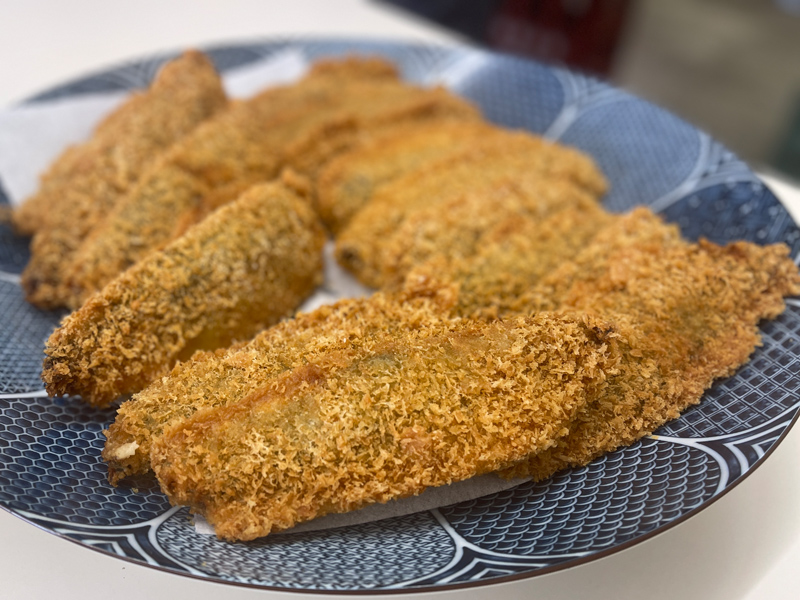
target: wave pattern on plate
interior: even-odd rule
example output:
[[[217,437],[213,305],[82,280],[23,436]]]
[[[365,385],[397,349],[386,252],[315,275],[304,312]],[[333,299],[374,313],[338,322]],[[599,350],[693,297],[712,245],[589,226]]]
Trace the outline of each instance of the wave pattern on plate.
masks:
[[[429,574],[447,562],[453,552],[451,541],[434,518],[426,512],[343,528],[294,534],[288,533],[272,536],[251,542],[232,544],[220,541],[213,536],[196,534],[186,511],[180,511],[162,524],[157,533],[157,540],[164,551],[181,563],[219,578],[276,587],[342,590],[384,588]],[[320,577],[320,564],[325,564],[325,576]]]
[[[687,195],[661,212],[666,219],[679,225],[684,236],[692,241],[703,237],[721,245],[733,240],[744,240],[759,244],[783,242],[790,246],[790,254],[795,257],[800,251],[800,231],[788,212],[770,190],[760,181],[736,181],[700,189]]]
[[[475,76],[458,83],[453,89],[473,101],[480,106],[485,107],[484,114],[490,121],[506,127],[525,129],[542,134],[547,130],[563,108],[565,93],[552,71],[542,65],[528,63],[518,59],[504,57],[500,60],[491,62],[483,61],[486,66]],[[519,98],[525,98],[529,100],[521,108]],[[477,53],[468,53],[464,60],[474,57]]]
[[[719,479],[719,468],[704,452],[695,449],[644,439],[633,446],[608,454],[587,467],[564,472],[544,482],[524,484],[510,490],[440,510],[461,536],[484,549],[520,555],[551,556],[554,560],[564,555],[604,549],[630,540],[676,518],[699,505],[713,494]]]
[[[617,91],[615,100],[604,98],[601,103],[586,105],[560,138],[561,142],[580,148],[594,157],[610,182],[610,190],[603,202],[610,211],[621,212],[640,204],[649,204],[678,186],[691,174],[700,157],[700,136],[696,129],[666,111],[656,111],[646,102]],[[669,144],[664,143],[665,139],[671,140]]]

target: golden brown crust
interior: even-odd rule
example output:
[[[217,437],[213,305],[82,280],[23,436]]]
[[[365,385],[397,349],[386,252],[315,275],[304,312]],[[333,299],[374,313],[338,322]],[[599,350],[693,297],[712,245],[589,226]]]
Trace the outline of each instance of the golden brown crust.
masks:
[[[512,476],[531,475],[540,480],[567,466],[581,466],[604,453],[633,442],[672,419],[697,402],[715,379],[731,375],[750,355],[760,341],[758,321],[777,316],[784,308],[783,296],[800,293],[800,276],[784,245],[761,247],[741,241],[723,247],[704,241],[694,245],[681,239],[676,227],[665,225],[647,209],[638,209],[606,228],[572,261],[553,271],[528,297],[528,310],[552,308],[599,315],[615,324],[618,332],[626,332],[619,342],[622,359],[619,374],[609,379],[609,387],[580,413],[571,432],[552,449],[534,456],[505,474]]]
[[[73,307],[99,289],[124,269],[178,236],[189,226],[234,198],[250,185],[276,177],[284,166],[289,165],[309,180],[313,197],[313,178],[319,166],[340,150],[358,141],[365,133],[384,124],[427,119],[439,114],[472,114],[476,111],[464,101],[438,90],[428,90],[407,85],[389,76],[389,72],[377,68],[377,61],[366,59],[363,63],[353,60],[342,63],[340,71],[333,62],[321,70],[315,69],[299,83],[268,90],[248,101],[234,104],[229,110],[204,124],[179,144],[124,198],[102,226],[84,242],[77,255],[69,277]]]
[[[416,124],[399,127],[379,135],[350,151],[334,159],[324,168],[319,177],[317,209],[326,225],[334,234],[339,233],[352,217],[369,199],[378,187],[433,160],[439,159],[455,152],[462,152],[477,141],[491,135],[498,130],[485,122],[465,116],[457,119],[441,119],[433,123]]]
[[[605,180],[589,158],[578,152],[525,133],[499,132],[485,141],[466,151],[430,163],[382,186],[362,209],[355,215],[337,238],[336,257],[340,264],[357,276],[362,283],[374,288],[387,284],[381,272],[387,260],[385,243],[411,214],[454,199],[474,190],[487,190],[512,180],[520,193],[547,199],[541,192],[543,181],[571,182],[596,197],[605,190]]]
[[[781,313],[784,295],[800,293],[799,271],[782,246],[692,244],[645,208],[624,216],[609,215],[596,204],[607,183],[587,156],[528,134],[491,128],[472,105],[439,88],[426,90],[401,83],[393,66],[381,60],[354,59],[317,64],[300,83],[271,89],[246,102],[235,103],[160,156],[100,227],[94,226],[69,277],[72,305],[102,288],[49,339],[43,377],[51,394],[75,393],[102,407],[122,393],[141,391],[121,406],[103,451],[112,482],[153,468],[170,499],[206,516],[223,539],[248,540],[330,512],[347,511],[502,468],[504,475],[543,478],[641,438],[697,401],[716,378],[732,374],[759,342],[758,321]],[[324,235],[311,207],[315,202],[339,237],[336,256],[366,284],[385,288],[369,298],[343,301],[275,325],[250,341],[204,352],[243,339],[289,314],[319,281]],[[57,189],[86,163],[82,149],[69,150],[43,181],[42,191]],[[124,119],[115,114],[97,129],[117,133]],[[280,183],[257,185],[232,202],[244,189],[276,176],[287,164]],[[92,180],[92,193],[104,194],[108,180]]]
[[[435,325],[452,308],[456,293],[450,286],[434,287],[421,280],[415,287],[398,294],[387,295],[379,292],[367,299],[344,300],[282,322],[256,336],[251,342],[224,351],[196,353],[190,361],[178,364],[168,376],[151,384],[120,407],[116,420],[106,433],[107,441],[102,455],[109,464],[109,477],[113,484],[129,475],[147,472],[150,468],[150,448],[152,440],[158,438],[165,429],[202,409],[226,405],[249,394],[272,377],[315,360],[329,351],[347,351],[356,357],[372,351],[378,340],[412,331],[420,331]]]
[[[539,449],[547,448],[559,437],[613,364],[606,344],[595,337],[595,325],[568,318],[542,315],[488,324],[446,318],[420,336],[411,332],[392,339],[382,339],[369,354],[354,358],[347,352],[332,352],[269,381],[234,404],[202,411],[168,429],[153,445],[151,456],[160,484],[173,503],[188,505],[208,518],[220,538],[246,541],[327,513],[348,511],[373,503],[417,494],[428,487],[443,485],[497,469]]]
[[[48,308],[64,305],[67,292],[62,284],[66,269],[81,241],[105,216],[160,154],[225,105],[226,101],[219,78],[209,60],[199,52],[189,52],[164,67],[148,90],[136,95],[105,120],[96,130],[91,140],[80,146],[67,151],[44,177],[40,192],[23,204],[14,216],[19,230],[36,233],[32,243],[32,258],[21,277],[27,300],[41,307]]]
[[[152,254],[117,278],[61,324],[47,342],[43,378],[51,395],[76,394],[95,405],[106,405],[121,394],[133,393],[167,372],[177,359],[188,358],[195,349],[224,347],[236,339],[245,339],[267,326],[290,314],[321,280],[321,250],[324,243],[323,229],[309,205],[279,183],[255,186],[232,204],[220,210],[161,251]]]
[[[482,307],[494,306],[497,294],[505,298],[527,289],[541,276],[569,258],[612,218],[600,206],[595,198],[568,181],[534,180],[524,187],[511,179],[485,188],[476,188],[463,196],[413,212],[382,242],[380,263],[381,279],[385,286],[400,286],[410,271],[430,261],[446,260],[445,269],[458,281],[461,289],[459,305],[477,301],[464,295],[480,294]],[[467,261],[470,271],[459,272],[459,267]],[[499,281],[515,282],[515,290]],[[479,261],[488,267],[480,270]]]
[[[382,102],[373,97],[367,97],[368,102],[356,110],[343,111],[339,118],[334,118],[312,130],[287,148],[286,157],[287,164],[310,179],[316,185],[322,169],[339,156],[369,143],[373,139],[402,132],[410,128],[424,127],[429,130],[441,123],[463,123],[478,122],[481,118],[480,112],[474,105],[442,88],[421,89],[410,86],[396,90],[391,96]],[[353,99],[361,100],[362,95],[357,93]],[[490,129],[485,125],[484,131]]]

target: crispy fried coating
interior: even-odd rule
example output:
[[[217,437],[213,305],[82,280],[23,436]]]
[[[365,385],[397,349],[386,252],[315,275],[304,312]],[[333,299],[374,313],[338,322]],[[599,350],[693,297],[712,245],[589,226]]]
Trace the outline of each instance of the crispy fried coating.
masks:
[[[444,485],[503,467],[534,451],[547,448],[566,431],[573,416],[602,385],[606,370],[614,367],[606,345],[595,334],[606,325],[545,314],[490,323],[445,318],[425,333],[413,332],[380,342],[368,354],[353,359],[349,352],[332,352],[269,381],[231,405],[201,411],[170,428],[152,444],[152,466],[171,503],[186,505],[205,516],[221,539],[247,541],[328,513],[350,511],[366,505],[420,493],[429,487]]]
[[[15,215],[16,228],[27,232],[36,231],[31,245],[32,257],[21,277],[27,300],[45,309],[63,305],[63,277],[79,244],[127,192],[147,167],[172,145],[225,106],[226,100],[219,78],[209,60],[200,52],[189,52],[164,66],[148,90],[135,96],[118,109],[99,126],[90,141],[66,152],[43,178],[41,191],[22,205]]]
[[[66,303],[74,309],[123,271],[151,252],[162,248],[216,208],[234,199],[250,186],[276,177],[281,169],[283,148],[294,139],[307,121],[314,123],[326,114],[326,105],[345,82],[372,82],[389,86],[399,85],[396,70],[387,62],[374,59],[347,59],[333,62],[324,61],[314,66],[306,77],[297,84],[268,89],[247,101],[235,102],[202,125],[175,146],[150,168],[100,225],[83,241],[67,270]]]
[[[715,379],[731,375],[745,361],[760,342],[758,321],[778,316],[785,308],[783,296],[800,293],[800,277],[785,245],[759,246],[743,241],[721,246],[705,241],[695,244],[682,240],[676,227],[664,224],[647,209],[638,209],[606,228],[573,260],[552,272],[527,298],[527,310],[556,308],[599,315],[616,325],[615,342],[623,358],[619,373],[610,378],[608,387],[579,414],[569,434],[549,450],[539,453],[505,473],[510,476],[530,475],[540,480],[567,466],[581,466],[604,453],[638,440],[700,401],[702,395]]]
[[[439,90],[428,90],[407,85],[381,71],[376,72],[374,60],[364,59],[364,73],[359,76],[358,61],[345,61],[338,71],[332,63],[324,69],[315,69],[300,83],[268,90],[248,101],[236,104],[223,114],[205,124],[171,151],[168,157],[152,169],[80,249],[68,278],[74,307],[129,266],[170,241],[218,207],[228,202],[249,185],[274,178],[286,164],[304,170],[299,174],[310,177],[325,158],[359,139],[360,131],[385,124],[423,119],[428,113],[475,112],[467,103]]]
[[[458,119],[444,119],[433,123],[415,124],[379,135],[350,151],[343,154],[331,161],[321,172],[318,181],[317,210],[328,228],[335,234],[339,233],[357,211],[367,202],[378,187],[433,160],[439,159],[455,152],[461,153],[477,141],[497,133],[497,129],[477,119],[471,120],[465,116]]]
[[[613,218],[601,208],[595,197],[568,181],[544,181],[535,179],[523,189],[512,181],[485,189],[477,189],[453,200],[416,211],[407,217],[384,242],[382,247],[381,276],[384,285],[394,287],[402,284],[408,273],[419,266],[440,258],[446,259],[447,266],[437,265],[436,269],[447,269],[461,285],[460,304],[468,305],[474,302],[472,295],[477,292],[487,299],[482,304],[488,308],[493,304],[492,295],[510,297],[525,290],[560,263],[573,255],[599,229]],[[468,270],[458,271],[468,258]]]
[[[160,252],[154,253],[121,275],[65,320],[46,343],[43,377],[50,395],[77,394],[94,405],[105,406],[121,394],[134,393],[169,370],[176,360],[188,358],[195,350],[222,347],[238,339],[245,339],[291,313],[321,280],[324,231],[308,202],[277,182],[252,187],[235,202],[221,209]]]
[[[282,322],[261,333],[244,345],[214,352],[198,352],[190,360],[177,364],[169,376],[154,382],[120,407],[115,420],[107,432],[103,457],[109,465],[109,480],[115,484],[124,477],[149,471],[151,441],[161,436],[164,430],[203,409],[227,405],[254,392],[269,379],[287,371],[308,364],[329,351],[349,352],[353,358],[371,353],[379,341],[412,331],[423,331],[437,324],[441,318],[446,317],[455,300],[455,291],[449,286],[434,287],[422,282],[412,288],[390,295],[379,292],[369,298],[343,300]]]
[[[336,257],[340,264],[354,274],[365,285],[378,288],[387,283],[382,275],[382,269],[386,262],[386,242],[411,214],[454,199],[466,193],[477,190],[487,190],[513,181],[522,194],[529,193],[543,201],[551,199],[550,195],[541,193],[543,181],[570,182],[597,197],[605,191],[607,183],[590,158],[574,150],[525,133],[499,132],[495,135],[463,153],[449,156],[412,171],[382,186],[352,219],[337,238]]]
[[[389,110],[371,103],[355,116],[345,115],[341,118],[324,124],[287,148],[287,164],[296,171],[308,177],[311,183],[317,210],[324,216],[317,191],[322,173],[327,170],[329,164],[344,155],[367,146],[374,149],[380,147],[380,140],[399,137],[407,138],[409,132],[427,131],[426,137],[433,137],[439,127],[449,127],[451,140],[458,140],[471,131],[473,138],[477,133],[474,128],[479,128],[486,136],[497,129],[482,123],[480,111],[474,105],[438,86]],[[416,149],[405,147],[407,162],[414,156],[419,165],[425,160],[426,149],[419,142]],[[403,149],[398,146],[393,153],[384,153],[384,160],[371,162],[383,164],[385,175],[390,159],[399,163],[397,152]],[[433,154],[428,150],[429,158],[434,158]],[[444,140],[439,139],[438,144],[444,144]],[[455,131],[464,132],[459,135]]]

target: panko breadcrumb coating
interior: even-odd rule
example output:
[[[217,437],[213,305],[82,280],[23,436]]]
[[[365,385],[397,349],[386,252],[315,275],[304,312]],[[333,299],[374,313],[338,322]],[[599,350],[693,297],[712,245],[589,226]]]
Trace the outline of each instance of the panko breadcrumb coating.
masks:
[[[422,331],[435,325],[447,315],[455,299],[455,291],[449,286],[435,288],[423,282],[401,293],[389,295],[379,292],[368,298],[343,300],[282,322],[261,333],[245,345],[214,352],[198,352],[190,360],[178,364],[168,376],[154,382],[120,407],[115,420],[107,432],[103,458],[109,463],[109,480],[115,484],[124,477],[149,471],[151,441],[157,438],[171,425],[186,419],[201,409],[227,405],[253,392],[270,378],[315,360],[330,350],[347,351],[353,356],[361,356],[374,351],[375,344],[410,331]]]
[[[365,146],[376,147],[372,141],[403,135],[406,131],[424,130],[433,133],[438,127],[449,126],[453,128],[460,125],[465,132],[481,122],[481,113],[475,106],[440,86],[428,90],[393,109],[378,107],[380,111],[374,111],[375,105],[371,103],[356,115],[344,115],[339,119],[326,123],[287,148],[286,161],[291,168],[309,178],[314,194],[315,205],[320,214],[325,214],[320,210],[318,193],[319,179],[330,163],[345,155]],[[486,135],[497,129],[484,124],[482,129]]]
[[[382,276],[382,269],[386,262],[386,242],[413,212],[452,200],[469,192],[500,186],[512,180],[523,195],[530,189],[534,197],[546,200],[554,197],[541,193],[543,182],[570,182],[598,198],[606,189],[606,181],[590,158],[577,151],[525,133],[505,132],[494,136],[462,153],[452,155],[411,171],[379,188],[366,205],[356,213],[337,238],[336,257],[339,263],[354,274],[365,285],[378,288],[387,283]]]
[[[410,332],[379,343],[366,355],[354,358],[347,351],[326,353],[313,361],[267,381],[233,404],[201,411],[166,430],[152,445],[152,466],[171,503],[189,506],[208,520],[221,539],[247,541],[328,513],[350,511],[370,504],[418,494],[429,487],[444,485],[507,466],[532,452],[547,448],[566,431],[576,412],[602,387],[606,372],[615,366],[607,344],[596,336],[609,326],[598,322],[544,314],[488,324],[475,321],[442,319],[437,326],[422,332]]]
[[[785,308],[783,296],[800,294],[800,275],[784,244],[761,247],[744,241],[721,246],[705,241],[694,244],[682,240],[676,227],[664,224],[647,209],[637,209],[604,230],[573,260],[552,272],[529,296],[526,310],[557,309],[594,314],[617,325],[618,346],[623,357],[618,374],[610,377],[608,387],[579,414],[569,434],[549,450],[539,453],[505,473],[509,476],[531,476],[541,480],[568,466],[581,466],[604,453],[638,440],[700,401],[702,395],[715,379],[732,375],[760,343],[758,321],[777,317]]]
[[[245,338],[291,314],[321,280],[324,231],[309,203],[278,182],[254,186],[233,203],[221,209],[160,252],[154,253],[121,275],[64,320],[46,343],[43,376],[49,395],[77,394],[94,405],[105,406],[122,394],[136,392],[155,379],[167,373],[177,359],[187,359],[195,350],[217,348]]]
[[[462,295],[471,293],[471,286],[478,279],[478,293],[489,295],[502,278],[516,282],[514,290],[505,286],[501,293],[512,294],[522,292],[535,283],[537,277],[548,272],[579,250],[594,233],[613,218],[601,208],[595,197],[568,181],[545,181],[535,178],[524,187],[511,180],[486,188],[478,188],[451,201],[436,204],[411,213],[382,243],[381,278],[385,286],[400,286],[408,273],[419,266],[438,258],[446,258],[448,264],[446,268],[461,285]],[[494,253],[489,272],[474,273],[458,272],[464,262],[477,271],[480,263],[473,256]],[[472,302],[468,297],[459,304]],[[499,270],[497,261],[505,261]]]
[[[340,232],[353,216],[369,199],[378,187],[433,160],[439,159],[454,152],[463,152],[472,144],[497,132],[496,128],[477,119],[471,120],[465,116],[457,120],[443,119],[438,122],[404,127],[377,136],[360,146],[337,157],[324,167],[318,181],[317,209],[326,225],[334,234]]]
[[[129,392],[108,432],[104,453],[111,483],[153,469],[169,499],[207,517],[221,539],[250,540],[313,518],[406,496],[491,471],[542,479],[641,438],[698,401],[715,379],[733,373],[759,343],[758,321],[781,313],[784,295],[800,293],[800,274],[783,246],[691,243],[645,208],[623,216],[607,214],[597,202],[607,182],[588,156],[526,133],[503,130],[482,121],[478,109],[441,88],[423,89],[402,83],[392,65],[378,59],[319,62],[300,82],[267,90],[249,101],[232,103],[153,160],[101,224],[95,223],[61,275],[60,301],[75,307],[97,290],[48,340],[43,378],[50,394],[79,394],[100,407]],[[284,321],[320,279],[324,233],[314,207],[338,236],[336,258],[365,284],[384,289],[368,298],[342,301]],[[95,154],[70,149],[42,181],[42,195],[58,189]],[[116,130],[111,117],[96,133]],[[280,182],[263,184],[283,171]]]
[[[339,64],[331,63],[324,69],[315,68],[299,83],[270,89],[247,101],[235,104],[176,146],[164,160],[152,169],[80,249],[69,277],[73,307],[150,252],[163,246],[218,207],[230,201],[250,185],[274,178],[287,164],[306,177],[312,177],[319,165],[340,150],[357,141],[363,132],[382,125],[425,120],[437,114],[474,114],[476,109],[464,101],[437,89],[431,90],[410,86],[376,69],[374,60],[364,59],[362,73],[359,69],[360,62],[352,59]]]
[[[15,212],[14,220],[19,231],[36,232],[31,245],[31,259],[22,275],[22,285],[28,300],[41,308],[52,308],[64,305],[66,292],[62,281],[79,245],[135,183],[146,168],[171,146],[225,106],[226,98],[218,76],[209,60],[200,52],[188,52],[179,58],[165,65],[149,89],[132,97],[102,123],[88,142],[67,151],[43,178],[41,190]]]
[[[388,62],[371,59],[351,59],[317,64],[304,79],[296,84],[268,89],[249,100],[235,102],[199,127],[158,160],[81,245],[71,263],[65,268],[68,294],[65,302],[75,309],[91,294],[101,289],[120,273],[150,253],[165,246],[216,208],[234,199],[250,186],[276,177],[280,171],[282,148],[298,135],[297,131],[307,119],[313,121],[344,82],[365,81],[398,85],[396,71]]]

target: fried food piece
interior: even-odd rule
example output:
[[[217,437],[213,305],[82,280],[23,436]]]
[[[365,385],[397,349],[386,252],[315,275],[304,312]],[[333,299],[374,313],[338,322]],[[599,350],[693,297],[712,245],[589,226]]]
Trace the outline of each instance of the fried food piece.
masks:
[[[528,314],[531,310],[530,299],[525,296],[546,276],[574,258],[601,230],[614,220],[612,214],[597,212],[595,217],[587,218],[578,211],[569,210],[541,221],[525,218],[509,221],[507,229],[497,227],[495,240],[486,235],[477,253],[463,260],[453,260],[439,255],[410,271],[402,285],[429,279],[457,284],[459,292],[453,313],[462,317],[489,320],[517,314]]]
[[[742,241],[722,246],[703,241],[695,245],[682,240],[676,227],[664,224],[647,209],[638,209],[606,228],[572,261],[553,271],[529,296],[527,310],[554,308],[581,313],[590,312],[615,324],[617,343],[623,358],[619,373],[609,378],[609,386],[579,414],[569,434],[550,449],[533,456],[505,473],[509,476],[531,476],[541,480],[566,467],[581,466],[604,453],[638,440],[700,401],[703,393],[717,378],[729,376],[746,361],[760,341],[758,321],[777,317],[785,308],[783,296],[800,293],[800,275],[784,244],[762,247]]]
[[[153,160],[153,153],[167,146],[198,123],[224,106],[226,99],[218,77],[210,61],[199,51],[188,51],[178,58],[166,64],[154,80],[149,90],[136,93],[97,125],[91,138],[84,143],[68,147],[41,176],[39,190],[16,209],[13,218],[13,223],[18,233],[31,236],[48,222],[51,210],[56,209],[62,204],[65,191],[72,187],[82,188],[91,184],[91,179],[97,176],[110,177],[111,184],[124,185],[137,177],[137,171]],[[177,111],[186,111],[187,115],[179,115]]]
[[[61,285],[64,274],[78,246],[86,236],[107,214],[162,152],[225,106],[226,100],[219,78],[209,60],[200,52],[189,52],[165,66],[147,91],[134,96],[100,125],[90,141],[66,152],[44,178],[40,192],[23,204],[15,214],[15,222],[18,230],[36,233],[31,244],[31,260],[22,275],[22,285],[29,301],[45,309],[63,305]]]
[[[330,351],[348,352],[353,357],[374,353],[376,343],[412,331],[423,331],[437,325],[454,304],[455,290],[448,286],[436,288],[422,283],[401,293],[389,295],[379,292],[368,298],[344,300],[282,322],[263,332],[244,345],[214,352],[197,352],[190,360],[177,364],[169,376],[154,382],[120,407],[115,420],[107,432],[103,458],[109,463],[109,480],[115,484],[124,477],[149,471],[151,441],[161,436],[166,429],[203,409],[227,405],[256,391],[269,379],[313,361]]]
[[[256,186],[160,251],[132,267],[63,321],[47,342],[43,377],[50,395],[78,394],[94,405],[105,406],[122,394],[136,392],[155,379],[167,373],[176,360],[188,358],[195,350],[217,348],[248,337],[291,313],[320,281],[322,269],[321,252],[325,237],[322,226],[308,203],[278,182]]]
[[[287,162],[292,168],[308,177],[314,192],[316,208],[331,231],[338,232],[341,228],[332,211],[347,213],[347,218],[369,197],[362,178],[359,197],[319,197],[323,185],[329,193],[332,186],[338,187],[341,176],[348,176],[349,171],[342,173],[341,166],[348,170],[346,156],[352,155],[355,169],[374,171],[374,176],[387,181],[426,161],[452,152],[480,134],[489,135],[498,130],[483,121],[479,109],[443,88],[434,88],[427,97],[422,97],[417,103],[404,106],[393,114],[389,113],[367,123],[362,120],[346,119],[321,128],[287,150]],[[330,170],[333,163],[341,165]]]
[[[386,61],[371,59],[349,59],[335,62],[323,61],[315,65],[301,83],[266,90],[248,101],[233,103],[177,144],[150,169],[81,245],[67,271],[63,297],[66,304],[75,308],[127,268],[151,252],[162,248],[216,208],[232,200],[252,185],[272,179],[280,172],[282,147],[293,139],[304,120],[317,118],[344,82],[363,81],[399,85],[396,69]]]
[[[493,135],[498,129],[477,119],[462,118],[457,120],[448,119],[433,123],[409,126],[380,135],[331,161],[320,173],[318,184],[317,210],[330,231],[337,235],[360,208],[366,204],[378,187],[433,160],[437,160],[455,152],[461,153],[475,143]]]
[[[489,307],[495,304],[495,296],[512,297],[526,290],[561,262],[571,257],[601,228],[614,218],[602,209],[594,197],[568,181],[544,181],[535,179],[523,190],[513,180],[492,188],[475,190],[453,200],[415,211],[384,242],[380,277],[385,286],[399,286],[412,270],[433,260],[446,259],[446,265],[437,264],[435,270],[445,269],[461,285],[459,305],[469,305],[475,302],[474,294],[481,294],[481,306]],[[467,268],[461,269],[466,260]]]
[[[346,61],[340,73],[331,63],[326,69],[314,70],[299,84],[269,90],[244,103],[240,103],[203,126],[180,144],[125,198],[107,220],[81,247],[69,277],[72,305],[76,305],[125,269],[152,251],[163,246],[218,207],[228,202],[249,185],[275,177],[284,165],[302,162],[307,175],[312,173],[314,165],[343,145],[356,142],[359,131],[388,122],[394,123],[421,118],[418,112],[436,114],[439,106],[443,112],[475,112],[472,107],[450,95],[444,98],[440,90],[428,90],[409,86],[380,72],[373,80],[374,61],[366,60],[362,76],[358,76],[358,62]],[[303,161],[289,159],[301,149],[306,148]]]
[[[512,180],[520,192],[545,201],[550,200],[549,196],[541,193],[543,182],[570,182],[597,198],[606,188],[605,179],[588,157],[576,151],[528,134],[507,132],[495,136],[461,154],[452,155],[406,174],[381,187],[364,207],[355,215],[337,238],[336,257],[340,264],[354,274],[365,285],[378,288],[387,283],[382,275],[382,270],[386,262],[386,242],[411,214],[454,199],[469,192],[489,189],[503,185]]]
[[[262,383],[260,387],[229,406],[203,410],[167,430],[152,444],[152,467],[171,502],[203,514],[223,540],[250,540],[328,513],[349,511],[374,503],[418,494],[429,487],[444,485],[501,468],[536,450],[547,448],[566,431],[573,416],[602,383],[606,368],[614,368],[607,345],[595,337],[606,325],[549,315],[489,323],[445,319],[422,335],[411,333],[378,343],[369,354],[354,359],[346,352],[325,354],[315,361]]]

